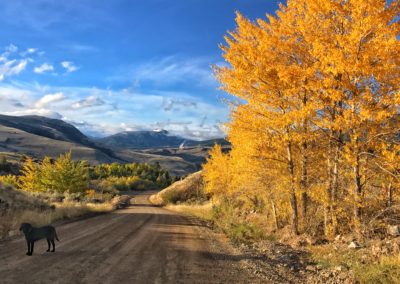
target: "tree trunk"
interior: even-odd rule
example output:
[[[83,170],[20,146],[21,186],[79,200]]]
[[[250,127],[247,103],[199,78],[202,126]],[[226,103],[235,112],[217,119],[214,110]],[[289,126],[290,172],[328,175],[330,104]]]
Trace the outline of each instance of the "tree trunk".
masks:
[[[275,203],[272,199],[271,201],[272,212],[274,223],[275,229],[278,230],[279,228],[278,222],[276,208]]]
[[[338,189],[339,187],[339,167],[340,159],[341,137],[341,133],[332,131],[330,138],[329,145],[327,164],[328,178],[328,183],[326,191],[327,204],[325,206],[324,214],[324,218],[325,236],[331,237],[337,234],[337,217],[336,213],[337,209],[336,207]]]
[[[288,142],[287,145],[288,170],[289,171],[290,181],[290,202],[292,210],[292,230],[293,234],[297,235],[299,233],[298,230],[298,216],[297,199],[295,189],[294,165],[292,157],[292,149],[291,142]]]
[[[308,163],[307,148],[308,146],[306,141],[304,141],[302,145],[302,151],[303,149],[302,158],[302,166],[301,164],[302,170],[301,179],[300,183],[302,191],[302,213],[303,221],[305,221],[307,215],[308,197],[307,189],[308,187],[308,170],[307,172]]]
[[[388,193],[387,199],[388,197],[387,202],[387,207],[391,207],[393,203],[393,189],[391,181],[388,186],[388,190],[387,195]]]
[[[340,141],[341,137],[341,133],[339,133],[338,136],[336,143],[335,150],[334,162],[333,166],[331,194],[331,200],[330,204],[331,208],[331,232],[334,236],[338,233],[337,226],[337,204],[336,206],[337,201],[337,197],[339,186],[339,159],[341,143]]]
[[[331,161],[332,153],[332,133],[329,139],[329,140],[327,160],[327,173],[328,181],[326,189],[326,203],[324,209],[324,233],[326,237],[330,234],[331,214],[331,205],[330,207],[331,201],[332,175],[332,171],[331,169],[332,165]]]
[[[361,234],[361,198],[362,188],[360,172],[360,165],[359,156],[357,153],[356,163],[353,168],[355,188],[354,189],[354,222],[356,234],[359,235]]]
[[[307,191],[308,187],[308,152],[308,143],[307,139],[308,133],[308,123],[307,119],[304,119],[303,124],[303,133],[302,150],[301,173],[301,179],[300,184],[302,192],[302,212],[303,224],[306,220],[308,201],[308,195]],[[303,100],[303,107],[305,108],[307,105],[308,99],[306,90],[304,93]],[[306,81],[305,84],[307,83]]]

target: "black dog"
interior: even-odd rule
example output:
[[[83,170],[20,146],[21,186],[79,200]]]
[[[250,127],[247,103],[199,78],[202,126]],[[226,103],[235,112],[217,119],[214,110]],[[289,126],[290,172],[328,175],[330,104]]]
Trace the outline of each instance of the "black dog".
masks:
[[[28,252],[26,254],[30,256],[31,255],[33,254],[34,246],[34,242],[39,240],[42,239],[47,239],[48,247],[47,252],[49,252],[50,250],[50,243],[52,244],[53,248],[50,252],[55,252],[55,244],[54,240],[55,238],[58,242],[59,241],[55,228],[52,226],[48,226],[37,228],[33,227],[31,224],[27,223],[22,223],[20,227],[20,231],[23,231],[24,234],[26,239],[28,248]]]

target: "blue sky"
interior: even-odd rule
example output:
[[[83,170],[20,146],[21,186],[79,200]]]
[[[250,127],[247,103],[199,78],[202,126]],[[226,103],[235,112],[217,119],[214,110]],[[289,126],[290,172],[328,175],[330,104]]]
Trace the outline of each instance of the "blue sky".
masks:
[[[102,136],[128,130],[165,129],[172,133],[195,139],[203,139],[223,136],[222,124],[228,120],[228,107],[220,101],[226,94],[218,90],[218,85],[213,76],[210,66],[224,63],[218,47],[227,31],[235,28],[235,9],[252,19],[265,18],[265,13],[275,13],[278,1],[258,0],[74,0],[67,1],[51,0],[0,0],[0,113],[11,115],[37,114],[69,121],[88,135]]]

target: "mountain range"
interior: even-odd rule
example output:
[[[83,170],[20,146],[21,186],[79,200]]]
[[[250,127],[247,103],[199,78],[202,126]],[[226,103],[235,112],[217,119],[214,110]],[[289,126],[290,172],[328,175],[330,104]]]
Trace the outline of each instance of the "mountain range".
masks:
[[[165,147],[178,148],[182,148],[192,146],[208,146],[213,145],[216,143],[224,145],[228,144],[225,139],[216,139],[201,141],[197,141],[183,138],[178,136],[174,136],[170,135],[168,131],[164,130],[159,131],[130,131],[118,133],[110,136],[98,139],[96,141],[113,148],[121,148],[144,149]]]
[[[208,154],[208,150],[216,143],[229,147],[228,141],[221,139],[201,141],[190,140],[177,136],[170,135],[166,130],[156,131],[134,131],[118,133],[104,138],[89,138],[72,125],[64,121],[40,116],[14,116],[0,115],[0,151],[3,155],[7,153],[25,154],[37,158],[48,156],[55,157],[70,150],[74,159],[83,159],[93,164],[117,162],[123,163],[130,162],[142,162],[153,163],[158,162],[173,174],[184,175],[198,170]]]

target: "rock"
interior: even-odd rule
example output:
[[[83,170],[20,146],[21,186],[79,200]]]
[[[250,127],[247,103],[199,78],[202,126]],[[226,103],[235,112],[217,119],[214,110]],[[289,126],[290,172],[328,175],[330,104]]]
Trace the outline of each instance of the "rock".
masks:
[[[362,247],[361,246],[358,242],[355,241],[352,241],[348,246],[348,248],[354,249],[358,249]]]
[[[8,232],[8,236],[10,237],[14,237],[12,236],[16,235],[16,232],[12,230]]]
[[[368,255],[364,254],[361,256],[360,263],[364,264],[368,262],[368,257],[369,259]]]
[[[395,236],[394,237],[400,236],[400,226],[398,225],[388,225],[387,229],[387,233],[391,236]]]
[[[323,271],[322,273],[321,271],[321,276],[325,278],[329,278],[334,276],[334,274],[330,271]]]
[[[316,267],[311,265],[307,265],[305,269],[309,271],[315,271],[318,269]]]
[[[349,276],[345,273],[343,272],[339,274],[338,277],[338,278],[342,280],[346,280],[348,277]]]
[[[339,265],[335,267],[334,270],[340,272],[344,269],[343,268],[341,265]]]
[[[381,250],[382,250],[380,245],[374,245],[371,247],[371,251],[372,255],[377,256],[379,256],[381,254]]]
[[[382,248],[380,252],[382,255],[388,255],[389,253],[389,248],[386,246],[382,247]]]
[[[117,196],[112,199],[111,202],[115,207],[117,209],[125,208],[131,204],[131,201],[132,197],[125,195],[121,195],[123,196]]]
[[[392,242],[391,252],[392,254],[396,254],[400,252],[400,243],[398,242],[394,242],[393,244]]]

